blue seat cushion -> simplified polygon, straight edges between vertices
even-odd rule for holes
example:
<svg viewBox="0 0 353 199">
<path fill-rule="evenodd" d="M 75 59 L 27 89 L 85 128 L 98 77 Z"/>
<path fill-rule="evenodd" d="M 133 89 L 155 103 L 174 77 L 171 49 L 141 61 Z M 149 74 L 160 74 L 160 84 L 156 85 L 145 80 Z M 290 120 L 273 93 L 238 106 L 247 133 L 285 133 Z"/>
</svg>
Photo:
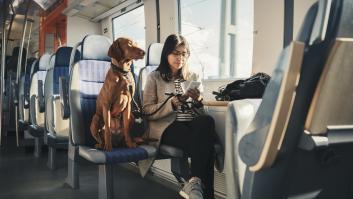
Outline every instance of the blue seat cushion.
<svg viewBox="0 0 353 199">
<path fill-rule="evenodd" d="M 134 162 L 148 158 L 156 155 L 157 151 L 155 147 L 146 145 L 141 145 L 141 146 L 134 148 L 114 148 L 112 152 L 108 152 L 85 146 L 79 146 L 79 152 L 80 156 L 91 162 L 98 164 L 116 164 L 121 163 Z"/>
</svg>

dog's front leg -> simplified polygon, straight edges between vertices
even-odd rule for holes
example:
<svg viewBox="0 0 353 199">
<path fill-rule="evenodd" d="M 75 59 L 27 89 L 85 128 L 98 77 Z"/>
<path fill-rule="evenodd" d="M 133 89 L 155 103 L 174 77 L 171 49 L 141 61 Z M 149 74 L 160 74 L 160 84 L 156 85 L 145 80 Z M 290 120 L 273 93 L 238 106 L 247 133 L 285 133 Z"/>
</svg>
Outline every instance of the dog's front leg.
<svg viewBox="0 0 353 199">
<path fill-rule="evenodd" d="M 133 148 L 136 147 L 136 143 L 134 142 L 133 141 L 130 135 L 130 123 L 132 118 L 131 117 L 131 110 L 130 101 L 125 109 L 124 108 L 123 115 L 123 123 L 124 127 L 123 130 L 125 141 L 125 142 L 129 148 Z"/>
<path fill-rule="evenodd" d="M 104 145 L 104 150 L 108 151 L 112 151 L 112 137 L 110 128 L 111 118 L 110 110 L 107 109 L 109 108 L 104 107 L 103 110 L 103 115 L 105 126 L 104 134 L 104 138 L 105 142 L 104 141 L 105 147 Z"/>
<path fill-rule="evenodd" d="M 98 143 L 94 146 L 97 148 L 103 148 L 104 146 L 104 141 L 103 139 L 100 131 L 102 126 L 101 123 L 99 115 L 95 114 L 92 119 L 91 125 L 90 126 L 90 130 L 93 137 L 97 142 Z"/>
</svg>

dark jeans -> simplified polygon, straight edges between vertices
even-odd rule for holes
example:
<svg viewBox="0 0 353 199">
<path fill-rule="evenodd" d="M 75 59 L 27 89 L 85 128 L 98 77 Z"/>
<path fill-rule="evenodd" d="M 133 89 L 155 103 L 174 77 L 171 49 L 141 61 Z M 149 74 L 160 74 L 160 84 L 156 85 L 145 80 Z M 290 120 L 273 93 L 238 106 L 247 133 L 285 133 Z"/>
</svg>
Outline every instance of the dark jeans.
<svg viewBox="0 0 353 199">
<path fill-rule="evenodd" d="M 215 131 L 215 123 L 212 117 L 206 115 L 202 115 L 189 122 L 183 122 L 175 121 L 164 131 L 161 142 L 164 144 L 170 145 L 181 149 L 189 155 L 191 159 L 191 177 L 195 176 L 200 178 L 204 186 L 204 199 L 214 199 L 214 153 Z"/>
</svg>

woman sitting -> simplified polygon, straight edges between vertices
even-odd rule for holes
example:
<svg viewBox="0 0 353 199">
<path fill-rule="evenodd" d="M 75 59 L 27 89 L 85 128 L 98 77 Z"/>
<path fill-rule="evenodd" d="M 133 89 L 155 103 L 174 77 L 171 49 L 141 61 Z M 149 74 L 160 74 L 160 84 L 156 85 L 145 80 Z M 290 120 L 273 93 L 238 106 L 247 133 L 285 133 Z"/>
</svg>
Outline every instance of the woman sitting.
<svg viewBox="0 0 353 199">
<path fill-rule="evenodd" d="M 147 79 L 143 99 L 144 109 L 146 113 L 151 113 L 158 109 L 168 97 L 165 92 L 173 93 L 175 95 L 156 113 L 149 117 L 149 136 L 160 140 L 160 144 L 170 145 L 179 148 L 188 154 L 191 159 L 191 175 L 187 182 L 180 192 L 180 195 L 187 199 L 200 199 L 204 198 L 209 199 L 214 199 L 214 156 L 215 124 L 213 119 L 209 116 L 203 114 L 203 109 L 202 98 L 200 94 L 201 86 L 197 89 L 190 89 L 186 91 L 183 90 L 183 85 L 191 81 L 201 81 L 198 75 L 188 70 L 188 59 L 190 55 L 189 45 L 183 36 L 172 34 L 166 40 L 162 51 L 160 64 L 156 70 L 150 73 Z M 186 105 L 192 103 L 192 107 Z"/>
</svg>

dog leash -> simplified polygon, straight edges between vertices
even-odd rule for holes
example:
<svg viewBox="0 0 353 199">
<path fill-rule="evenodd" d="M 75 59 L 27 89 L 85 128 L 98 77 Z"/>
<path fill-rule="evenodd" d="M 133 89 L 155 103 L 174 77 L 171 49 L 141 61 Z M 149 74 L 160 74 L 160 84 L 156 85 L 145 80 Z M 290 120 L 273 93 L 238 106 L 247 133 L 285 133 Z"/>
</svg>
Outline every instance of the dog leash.
<svg viewBox="0 0 353 199">
<path fill-rule="evenodd" d="M 145 113 L 145 111 L 141 108 L 140 107 L 134 98 L 133 96 L 132 99 L 132 100 L 138 112 L 140 117 L 142 117 L 151 116 L 155 114 L 159 111 L 160 111 L 163 106 L 168 102 L 168 100 L 174 96 L 176 95 L 169 95 L 167 99 L 161 104 L 161 106 L 156 109 L 156 110 L 151 113 Z M 132 96 L 132 87 L 130 84 L 129 89 L 129 90 Z"/>
</svg>

